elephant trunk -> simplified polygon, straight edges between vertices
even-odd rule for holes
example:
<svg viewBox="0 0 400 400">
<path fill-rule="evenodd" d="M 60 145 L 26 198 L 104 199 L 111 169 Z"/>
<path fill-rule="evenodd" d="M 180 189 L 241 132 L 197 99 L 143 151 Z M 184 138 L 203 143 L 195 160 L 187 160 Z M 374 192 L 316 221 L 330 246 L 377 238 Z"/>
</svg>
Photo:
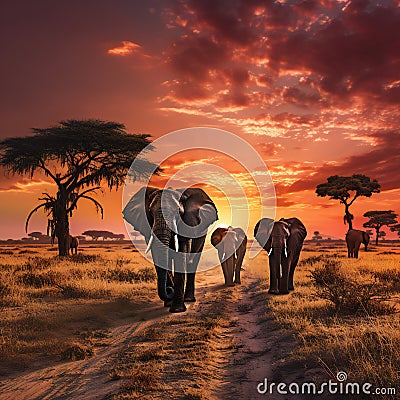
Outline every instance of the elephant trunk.
<svg viewBox="0 0 400 400">
<path fill-rule="evenodd" d="M 157 282 L 158 294 L 161 300 L 166 301 L 172 300 L 174 296 L 174 292 L 173 287 L 167 286 L 170 251 L 169 246 L 172 236 L 172 232 L 163 219 L 162 219 L 153 226 L 153 234 L 156 236 L 151 247 L 152 255 L 157 274 Z"/>
<path fill-rule="evenodd" d="M 281 272 L 282 256 L 284 252 L 284 247 L 278 246 L 274 246 L 270 248 L 269 260 L 270 268 L 270 293 L 278 293 L 279 291 L 280 282 L 281 276 Z"/>
</svg>

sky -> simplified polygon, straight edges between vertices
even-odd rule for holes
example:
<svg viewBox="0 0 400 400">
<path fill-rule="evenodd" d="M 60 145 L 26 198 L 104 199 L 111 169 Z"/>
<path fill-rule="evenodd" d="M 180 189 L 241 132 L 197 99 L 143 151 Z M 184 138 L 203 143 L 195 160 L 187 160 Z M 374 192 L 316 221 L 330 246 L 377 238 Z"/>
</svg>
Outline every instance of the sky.
<svg viewBox="0 0 400 400">
<path fill-rule="evenodd" d="M 149 133 L 154 140 L 172 131 L 199 126 L 219 128 L 238 135 L 258 151 L 267 165 L 274 183 L 277 199 L 277 217 L 298 217 L 304 222 L 310 234 L 316 229 L 325 236 L 343 238 L 347 228 L 343 224 L 344 208 L 336 201 L 315 196 L 315 187 L 329 176 L 361 173 L 379 181 L 382 192 L 369 198 L 358 198 L 352 207 L 355 227 L 361 228 L 366 219 L 361 216 L 365 211 L 390 209 L 400 213 L 400 145 L 399 136 L 400 108 L 400 1 L 369 1 L 305 0 L 301 1 L 223 0 L 73 1 L 17 0 L 3 3 L 0 18 L 0 101 L 0 138 L 30 135 L 32 128 L 42 128 L 54 125 L 60 120 L 93 118 L 123 122 L 130 133 Z M 43 177 L 8 177 L 0 171 L 0 239 L 24 237 L 24 221 L 43 191 L 54 193 L 54 187 Z M 103 221 L 90 204 L 82 203 L 71 221 L 71 233 L 79 234 L 88 229 L 105 229 L 120 233 L 126 232 L 121 217 L 121 192 L 106 192 L 99 199 L 106 209 Z M 178 155 L 165 162 L 165 174 L 172 174 L 191 163 L 214 160 L 245 185 L 249 184 L 233 160 L 193 152 Z M 29 230 L 45 231 L 46 222 L 44 215 L 39 214 L 32 218 Z M 218 192 L 210 186 L 209 195 L 218 197 Z M 227 213 L 222 213 L 222 222 L 229 223 Z"/>
</svg>

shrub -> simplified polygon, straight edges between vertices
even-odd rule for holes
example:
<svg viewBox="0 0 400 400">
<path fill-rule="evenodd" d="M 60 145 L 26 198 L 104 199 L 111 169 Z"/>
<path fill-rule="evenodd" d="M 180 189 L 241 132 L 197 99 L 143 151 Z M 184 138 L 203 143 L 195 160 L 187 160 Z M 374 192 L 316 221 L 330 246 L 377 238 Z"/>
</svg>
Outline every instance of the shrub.
<svg viewBox="0 0 400 400">
<path fill-rule="evenodd" d="M 306 258 L 300 262 L 302 265 L 307 264 L 313 266 L 314 264 L 323 260 L 325 256 L 320 255 L 318 256 L 311 256 Z"/>
<path fill-rule="evenodd" d="M 36 256 L 37 257 L 31 257 L 20 267 L 15 269 L 18 270 L 26 270 L 30 271 L 37 270 L 41 270 L 50 268 L 54 262 L 54 260 L 53 259 Z"/>
<path fill-rule="evenodd" d="M 338 267 L 337 263 L 327 262 L 321 267 L 317 268 L 311 272 L 311 277 L 317 289 L 317 297 L 327 300 L 333 303 L 336 313 L 349 314 L 365 314 L 369 315 L 388 314 L 395 312 L 395 307 L 384 302 L 388 297 L 388 290 L 387 285 L 376 283 L 361 283 L 343 274 Z"/>
<path fill-rule="evenodd" d="M 99 255 L 87 255 L 80 253 L 79 253 L 71 256 L 69 259 L 74 262 L 79 263 L 86 263 L 98 261 L 102 260 L 102 257 Z"/>
<path fill-rule="evenodd" d="M 19 283 L 21 283 L 27 286 L 31 286 L 37 288 L 41 288 L 45 286 L 53 286 L 57 284 L 61 279 L 61 274 L 54 271 L 48 271 L 44 273 L 37 273 L 29 271 L 20 275 L 18 278 Z"/>
<path fill-rule="evenodd" d="M 0 254 L 5 255 L 12 255 L 15 253 L 11 250 L 2 250 L 1 252 L 0 250 Z"/>
<path fill-rule="evenodd" d="M 63 351 L 61 355 L 62 359 L 70 360 L 73 361 L 84 360 L 93 356 L 94 352 L 93 348 L 83 345 L 79 343 L 75 343 Z"/>
<path fill-rule="evenodd" d="M 399 271 L 395 269 L 385 269 L 387 270 L 377 271 L 373 272 L 373 276 L 378 280 L 381 282 L 388 284 L 391 290 L 395 291 L 399 291 L 400 289 L 400 271 Z"/>
</svg>

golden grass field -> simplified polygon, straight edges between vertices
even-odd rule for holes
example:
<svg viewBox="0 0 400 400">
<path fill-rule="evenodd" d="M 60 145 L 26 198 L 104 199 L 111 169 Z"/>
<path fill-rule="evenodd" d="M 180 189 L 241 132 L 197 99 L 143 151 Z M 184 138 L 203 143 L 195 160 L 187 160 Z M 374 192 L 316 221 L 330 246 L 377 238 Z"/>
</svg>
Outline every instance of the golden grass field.
<svg viewBox="0 0 400 400">
<path fill-rule="evenodd" d="M 198 274 L 199 289 L 204 296 L 185 314 L 170 315 L 157 299 L 154 267 L 128 246 L 105 243 L 82 248 L 77 256 L 60 260 L 51 246 L 11 245 L 0 247 L 0 304 L 2 317 L 0 321 L 0 378 L 7 389 L 7 379 L 21 377 L 28 372 L 34 386 L 35 372 L 49 366 L 68 363 L 72 365 L 94 358 L 104 350 L 119 327 L 135 323 L 138 327 L 114 345 L 118 355 L 104 367 L 109 380 L 117 383 L 107 395 L 115 399 L 144 398 L 176 398 L 189 399 L 232 398 L 223 394 L 222 387 L 229 389 L 230 372 L 234 369 L 233 357 L 240 358 L 241 340 L 238 325 L 249 322 L 240 315 L 253 315 L 260 324 L 273 319 L 284 332 L 294 336 L 294 344 L 275 353 L 271 362 L 274 376 L 281 376 L 286 366 L 294 362 L 303 369 L 321 368 L 326 377 L 333 377 L 342 369 L 355 381 L 367 381 L 381 387 L 393 387 L 399 382 L 400 360 L 400 323 L 399 319 L 400 265 L 400 248 L 387 246 L 367 252 L 361 251 L 359 260 L 347 259 L 344 247 L 328 248 L 306 243 L 295 277 L 296 291 L 287 296 L 271 296 L 266 294 L 268 287 L 267 255 L 263 251 L 254 260 L 245 259 L 242 288 L 222 288 L 222 273 L 219 268 Z M 330 272 L 347 282 L 353 282 L 346 292 L 335 292 L 337 283 L 329 280 Z M 320 271 L 319 279 L 327 279 L 329 290 L 317 285 L 311 275 L 315 270 Z M 324 298 L 330 289 L 339 298 L 341 306 L 335 308 L 332 302 Z M 171 388 L 179 388 L 179 396 L 171 396 Z M 18 398 L 18 396 L 1 397 L 3 383 L 0 383 L 0 398 Z M 374 293 L 374 287 L 379 287 L 380 293 Z M 374 398 L 396 398 L 391 395 Z"/>
</svg>

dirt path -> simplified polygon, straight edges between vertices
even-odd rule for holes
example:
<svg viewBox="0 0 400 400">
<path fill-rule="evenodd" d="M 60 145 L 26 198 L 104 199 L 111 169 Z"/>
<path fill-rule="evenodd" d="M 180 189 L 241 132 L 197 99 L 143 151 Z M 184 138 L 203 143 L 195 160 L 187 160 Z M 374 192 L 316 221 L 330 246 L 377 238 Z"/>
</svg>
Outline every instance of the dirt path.
<svg viewBox="0 0 400 400">
<path fill-rule="evenodd" d="M 97 347 L 94 356 L 86 360 L 71 362 L 65 362 L 52 366 L 30 372 L 26 372 L 11 377 L 0 382 L 0 400 L 67 399 L 102 399 L 108 394 L 117 391 L 121 382 L 112 380 L 109 374 L 110 366 L 115 358 L 123 349 L 132 336 L 136 334 L 139 329 L 143 329 L 157 321 L 168 311 L 161 307 L 158 301 L 144 309 L 128 322 L 112 330 L 108 338 L 101 341 L 101 347 Z"/>
<path fill-rule="evenodd" d="M 265 311 L 265 293 L 259 290 L 257 276 L 245 276 L 242 285 L 229 290 L 231 301 L 226 304 L 226 311 L 234 323 L 221 334 L 220 341 L 235 339 L 235 350 L 222 347 L 215 355 L 216 363 L 223 369 L 220 373 L 220 379 L 215 387 L 209 389 L 209 398 L 220 399 L 260 399 L 266 397 L 257 394 L 257 384 L 266 378 L 273 379 L 273 363 L 282 354 L 282 348 L 288 349 L 295 345 L 292 336 L 281 331 L 271 317 Z M 109 337 L 97 348 L 93 357 L 87 360 L 61 363 L 54 366 L 20 374 L 9 378 L 0 383 L 0 400 L 44 399 L 102 399 L 110 394 L 118 392 L 122 384 L 121 380 L 111 380 L 110 375 L 111 368 L 124 349 L 140 331 L 177 317 L 168 313 L 166 309 L 160 307 L 160 302 L 156 301 L 136 314 L 134 318 L 111 330 Z M 201 315 L 203 308 L 212 307 L 215 292 L 223 290 L 221 283 L 221 274 L 218 268 L 198 275 L 198 289 L 197 296 L 200 301 L 189 306 L 188 314 Z M 297 365 L 285 372 L 285 381 L 295 381 L 302 377 Z M 270 399 L 281 399 L 285 397 L 275 397 L 268 395 Z"/>
</svg>

